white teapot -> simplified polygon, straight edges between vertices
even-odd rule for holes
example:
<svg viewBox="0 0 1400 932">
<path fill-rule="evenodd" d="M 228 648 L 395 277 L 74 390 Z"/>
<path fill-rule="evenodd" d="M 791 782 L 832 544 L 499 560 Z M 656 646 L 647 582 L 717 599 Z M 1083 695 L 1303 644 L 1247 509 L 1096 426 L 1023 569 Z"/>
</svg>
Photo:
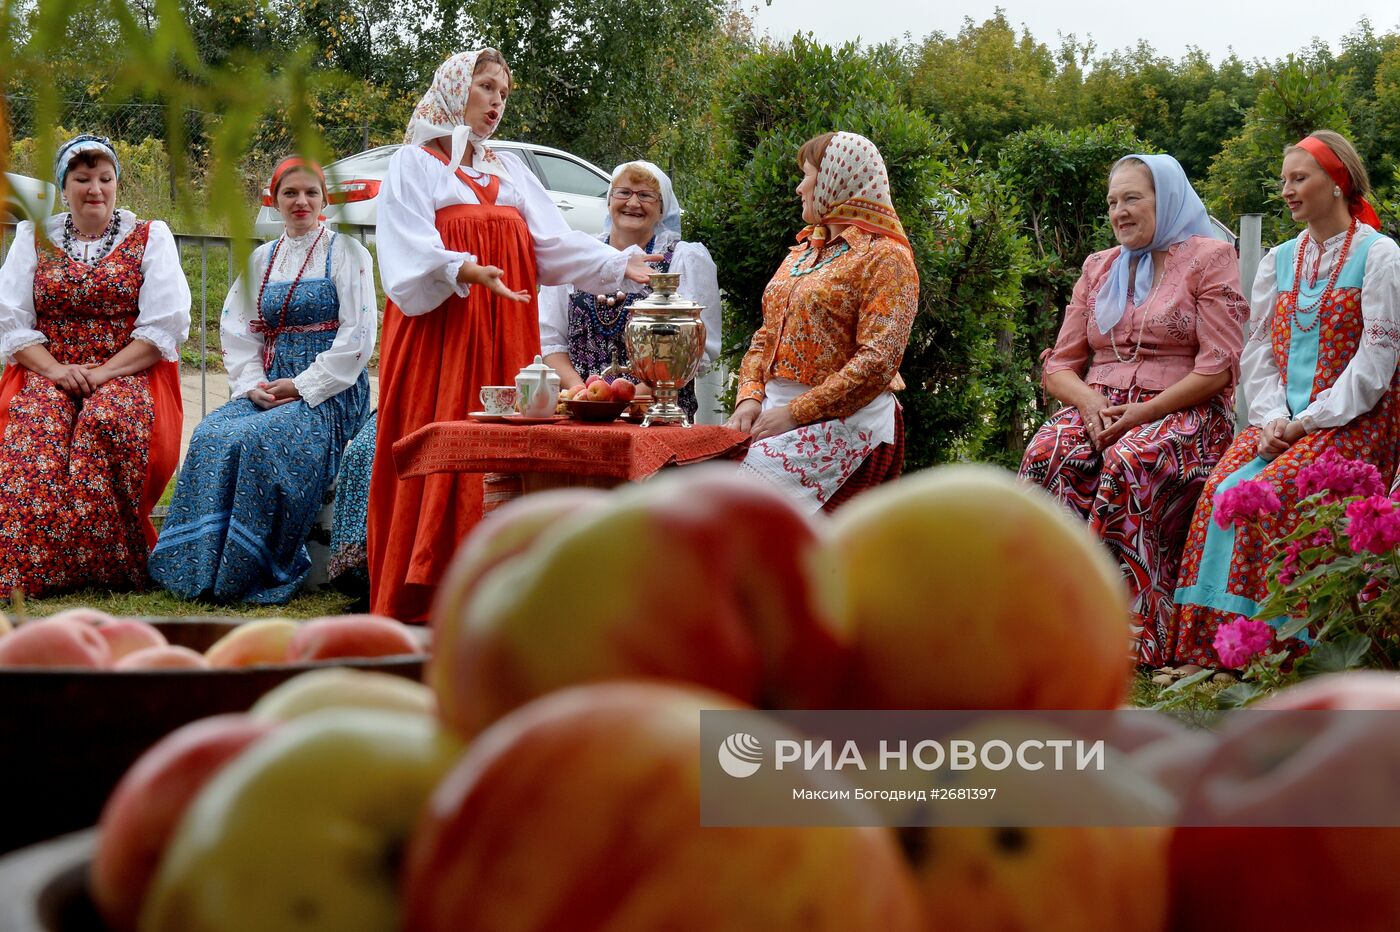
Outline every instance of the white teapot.
<svg viewBox="0 0 1400 932">
<path fill-rule="evenodd" d="M 514 379 L 518 394 L 518 403 L 520 414 L 525 417 L 538 418 L 547 417 L 555 414 L 561 381 L 557 373 L 537 354 L 533 364 L 523 367 Z"/>
</svg>

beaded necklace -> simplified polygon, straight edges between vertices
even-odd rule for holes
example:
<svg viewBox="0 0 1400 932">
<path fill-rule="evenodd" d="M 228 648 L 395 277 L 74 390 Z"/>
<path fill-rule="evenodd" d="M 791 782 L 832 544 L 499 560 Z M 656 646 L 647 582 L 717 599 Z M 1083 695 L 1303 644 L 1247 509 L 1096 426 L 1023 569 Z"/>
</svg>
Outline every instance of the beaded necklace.
<svg viewBox="0 0 1400 932">
<path fill-rule="evenodd" d="M 265 373 L 270 370 L 275 352 L 275 336 L 284 328 L 286 314 L 294 292 L 309 264 L 321 239 L 326 231 L 322 226 L 312 243 L 300 268 L 290 285 L 281 307 L 276 327 L 268 330 L 264 336 L 263 360 Z M 262 315 L 262 299 L 279 250 L 285 239 L 285 233 L 276 243 L 268 260 L 258 294 L 256 313 Z"/>
<path fill-rule="evenodd" d="M 630 307 L 636 300 L 646 297 L 651 293 L 647 286 L 640 291 L 627 294 L 612 306 L 608 306 L 606 300 L 600 301 L 598 297 L 577 292 L 573 295 L 574 302 L 584 309 L 600 335 L 606 338 L 610 338 L 620 335 L 630 316 Z M 675 246 L 673 244 L 664 254 L 661 262 L 650 264 L 659 271 L 667 271 L 673 259 Z M 655 236 L 646 244 L 645 253 L 652 254 L 655 244 Z M 610 237 L 603 242 L 610 244 Z"/>
<path fill-rule="evenodd" d="M 105 232 L 90 240 L 82 240 L 89 242 L 95 242 L 98 237 L 105 237 L 102 244 L 100 255 L 104 257 L 114 248 L 120 225 L 119 216 L 114 210 Z M 61 245 L 64 251 L 74 259 L 78 259 L 74 249 L 74 243 L 80 236 L 72 220 L 72 213 L 67 213 L 64 219 L 62 241 Z"/>
<path fill-rule="evenodd" d="M 1136 305 L 1141 311 L 1141 318 L 1138 333 L 1131 356 L 1126 358 L 1121 355 L 1117 346 L 1114 331 L 1117 327 L 1109 329 L 1110 344 L 1116 359 L 1121 363 L 1132 363 L 1138 361 L 1146 324 L 1149 316 L 1146 309 L 1157 289 L 1166 276 L 1165 266 L 1161 275 L 1151 288 L 1147 297 L 1141 305 Z"/>
<path fill-rule="evenodd" d="M 1331 296 L 1340 273 L 1347 259 L 1358 225 L 1354 218 L 1349 226 L 1339 254 L 1334 264 L 1323 292 L 1313 304 L 1306 308 L 1300 307 L 1299 294 L 1301 284 L 1303 260 L 1311 236 L 1306 230 L 1299 243 L 1295 265 L 1293 286 L 1290 295 L 1294 326 L 1301 332 L 1308 332 L 1317 327 L 1321 320 L 1322 310 Z M 1299 317 L 1299 312 L 1317 312 L 1311 324 L 1304 326 Z M 1319 244 L 1319 262 L 1323 245 Z"/>
</svg>

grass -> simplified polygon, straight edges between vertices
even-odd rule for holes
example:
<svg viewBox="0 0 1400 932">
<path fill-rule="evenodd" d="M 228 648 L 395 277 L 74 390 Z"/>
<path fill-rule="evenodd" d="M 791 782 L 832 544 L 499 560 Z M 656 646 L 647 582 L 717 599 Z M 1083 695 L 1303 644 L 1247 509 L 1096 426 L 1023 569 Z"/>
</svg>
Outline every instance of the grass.
<svg viewBox="0 0 1400 932">
<path fill-rule="evenodd" d="M 1217 709 L 1215 696 L 1232 684 L 1216 683 L 1207 680 L 1186 688 L 1183 702 L 1175 708 L 1181 711 L 1213 711 Z M 1167 686 L 1158 685 L 1151 682 L 1152 673 L 1147 671 L 1135 672 L 1127 703 L 1135 707 L 1149 708 L 1162 699 Z"/>
<path fill-rule="evenodd" d="M 300 594 L 284 605 L 261 606 L 238 602 L 227 604 L 184 600 L 162 589 L 152 589 L 147 591 L 118 593 L 96 590 L 80 590 L 44 599 L 26 599 L 26 611 L 30 617 L 44 617 L 72 607 L 91 607 L 122 617 L 191 617 L 210 616 L 244 618 L 277 617 L 301 619 L 346 613 L 356 598 L 330 589 Z"/>
</svg>

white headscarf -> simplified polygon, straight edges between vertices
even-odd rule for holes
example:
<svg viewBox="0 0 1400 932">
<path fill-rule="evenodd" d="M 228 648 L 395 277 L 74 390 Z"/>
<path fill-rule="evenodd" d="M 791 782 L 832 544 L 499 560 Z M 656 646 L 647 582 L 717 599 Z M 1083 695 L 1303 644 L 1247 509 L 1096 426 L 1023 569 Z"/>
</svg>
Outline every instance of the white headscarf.
<svg viewBox="0 0 1400 932">
<path fill-rule="evenodd" d="M 623 172 L 629 168 L 641 170 L 652 176 L 658 186 L 662 201 L 661 213 L 653 231 L 654 236 L 667 232 L 673 233 L 679 238 L 681 231 L 681 209 L 673 190 L 673 185 L 667 174 L 655 164 L 644 160 L 636 160 L 620 164 L 613 169 L 609 190 L 609 199 Z M 604 233 L 610 233 L 612 225 L 611 209 L 604 218 Z"/>
<path fill-rule="evenodd" d="M 437 68 L 432 82 L 411 115 L 404 138 L 404 144 L 420 146 L 434 139 L 450 136 L 452 140 L 448 168 L 453 171 L 461 164 L 469 143 L 477 153 L 471 167 L 483 172 L 508 178 L 509 174 L 499 157 L 484 144 L 490 134 L 481 134 L 463 122 L 478 55 L 495 49 L 484 48 L 459 53 L 449 58 Z"/>
</svg>

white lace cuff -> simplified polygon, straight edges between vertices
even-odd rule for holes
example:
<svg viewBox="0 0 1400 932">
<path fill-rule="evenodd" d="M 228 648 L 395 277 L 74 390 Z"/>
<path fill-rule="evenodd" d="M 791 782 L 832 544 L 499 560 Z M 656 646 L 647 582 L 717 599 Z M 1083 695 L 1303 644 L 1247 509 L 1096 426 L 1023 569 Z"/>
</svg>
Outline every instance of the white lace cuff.
<svg viewBox="0 0 1400 932">
<path fill-rule="evenodd" d="M 442 273 L 444 280 L 448 282 L 457 296 L 466 297 L 470 290 L 470 284 L 459 280 L 458 275 L 462 264 L 468 261 L 477 263 L 476 257 L 469 253 L 454 254 L 454 258 L 450 260 L 442 266 Z"/>
<path fill-rule="evenodd" d="M 338 383 L 327 375 L 321 367 L 314 364 L 292 379 L 306 405 L 314 408 L 337 393 Z"/>
<path fill-rule="evenodd" d="M 247 395 L 259 382 L 264 381 L 266 377 L 260 366 L 249 366 L 235 381 L 231 381 L 229 385 L 230 401 Z"/>
<path fill-rule="evenodd" d="M 179 361 L 178 343 L 172 334 L 153 326 L 144 326 L 134 329 L 132 336 L 133 340 L 141 340 L 155 346 L 160 352 L 162 359 L 169 361 Z"/>
<path fill-rule="evenodd" d="M 47 343 L 49 339 L 39 331 L 30 329 L 23 329 L 9 332 L 0 339 L 0 356 L 6 364 L 14 362 L 14 355 L 18 352 L 31 346 Z"/>
</svg>

